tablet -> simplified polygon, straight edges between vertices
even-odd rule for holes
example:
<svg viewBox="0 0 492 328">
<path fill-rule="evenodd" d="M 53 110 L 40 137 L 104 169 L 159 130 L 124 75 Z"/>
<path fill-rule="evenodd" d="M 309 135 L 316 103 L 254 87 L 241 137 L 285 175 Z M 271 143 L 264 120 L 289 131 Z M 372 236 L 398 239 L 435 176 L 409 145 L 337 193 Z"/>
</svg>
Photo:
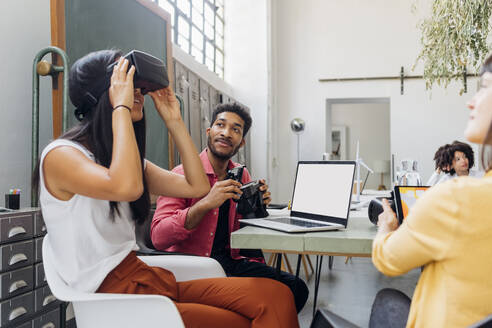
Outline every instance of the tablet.
<svg viewBox="0 0 492 328">
<path fill-rule="evenodd" d="M 427 186 L 395 186 L 394 189 L 395 205 L 398 219 L 401 224 L 408 215 L 411 208 L 427 189 L 431 187 Z"/>
</svg>

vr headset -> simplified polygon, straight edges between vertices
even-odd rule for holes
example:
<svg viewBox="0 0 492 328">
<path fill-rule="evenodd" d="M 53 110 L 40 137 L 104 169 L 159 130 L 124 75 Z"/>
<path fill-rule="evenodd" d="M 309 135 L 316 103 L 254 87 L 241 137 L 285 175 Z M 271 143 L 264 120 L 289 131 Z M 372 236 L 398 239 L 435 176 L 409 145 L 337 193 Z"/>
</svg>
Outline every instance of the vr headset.
<svg viewBox="0 0 492 328">
<path fill-rule="evenodd" d="M 134 84 L 134 88 L 140 88 L 143 95 L 147 94 L 149 92 L 161 89 L 166 87 L 169 85 L 169 81 L 165 65 L 163 61 L 147 53 L 137 50 L 133 50 L 124 56 L 129 62 L 128 68 L 135 65 Z M 110 86 L 110 81 L 115 65 L 116 67 L 117 61 L 108 66 L 106 70 L 106 75 L 103 81 L 97 85 L 91 90 L 86 93 L 84 101 L 82 105 L 76 108 L 75 115 L 80 122 L 91 107 L 96 105 L 100 97 Z"/>
<path fill-rule="evenodd" d="M 147 53 L 137 50 L 133 50 L 123 57 L 129 61 L 128 68 L 135 65 L 134 84 L 134 88 L 141 88 L 141 93 L 145 95 L 146 93 L 164 88 L 169 85 L 168 77 L 165 65 L 163 61 Z M 110 79 L 114 67 L 118 63 L 116 62 L 108 66 L 107 71 Z"/>
</svg>

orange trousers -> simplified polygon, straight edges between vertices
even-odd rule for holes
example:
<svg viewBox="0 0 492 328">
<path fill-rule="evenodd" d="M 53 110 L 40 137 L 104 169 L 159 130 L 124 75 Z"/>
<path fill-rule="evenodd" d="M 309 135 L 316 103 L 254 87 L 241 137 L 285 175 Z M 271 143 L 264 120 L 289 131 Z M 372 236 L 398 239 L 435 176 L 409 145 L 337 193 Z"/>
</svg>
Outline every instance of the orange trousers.
<svg viewBox="0 0 492 328">
<path fill-rule="evenodd" d="M 201 279 L 183 282 L 177 282 L 173 274 L 165 269 L 148 266 L 137 258 L 133 251 L 114 269 L 107 276 L 96 292 L 103 293 L 156 294 L 167 296 L 173 300 L 187 328 L 228 328 L 232 327 L 237 328 L 249 327 L 260 328 L 273 328 L 277 327 L 288 328 L 295 328 L 299 327 L 293 295 L 288 287 L 281 283 L 267 278 L 221 278 Z"/>
</svg>

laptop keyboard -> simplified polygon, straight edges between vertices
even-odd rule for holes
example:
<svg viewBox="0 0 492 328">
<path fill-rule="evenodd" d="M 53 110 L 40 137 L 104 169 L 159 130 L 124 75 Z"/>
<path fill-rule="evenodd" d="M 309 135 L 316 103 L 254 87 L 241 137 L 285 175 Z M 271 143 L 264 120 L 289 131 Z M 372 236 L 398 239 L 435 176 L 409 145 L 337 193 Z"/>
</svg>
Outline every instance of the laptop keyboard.
<svg viewBox="0 0 492 328">
<path fill-rule="evenodd" d="M 306 221 L 288 217 L 280 217 L 282 218 L 276 218 L 271 220 L 274 222 L 278 222 L 297 226 L 304 227 L 325 227 L 330 225 L 328 224 L 324 224 Z"/>
</svg>

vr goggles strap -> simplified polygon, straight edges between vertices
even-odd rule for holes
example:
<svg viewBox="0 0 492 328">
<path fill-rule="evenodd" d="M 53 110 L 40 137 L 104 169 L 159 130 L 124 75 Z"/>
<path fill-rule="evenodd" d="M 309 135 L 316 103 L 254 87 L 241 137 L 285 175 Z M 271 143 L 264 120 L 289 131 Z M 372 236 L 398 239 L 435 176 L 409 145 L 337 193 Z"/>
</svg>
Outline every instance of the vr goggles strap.
<svg viewBox="0 0 492 328">
<path fill-rule="evenodd" d="M 80 106 L 75 109 L 75 113 L 74 113 L 76 117 L 79 121 L 82 121 L 85 116 L 86 113 L 93 107 L 97 105 L 98 101 L 96 97 L 90 92 L 86 92 L 84 96 L 84 98 L 83 102 Z"/>
</svg>

